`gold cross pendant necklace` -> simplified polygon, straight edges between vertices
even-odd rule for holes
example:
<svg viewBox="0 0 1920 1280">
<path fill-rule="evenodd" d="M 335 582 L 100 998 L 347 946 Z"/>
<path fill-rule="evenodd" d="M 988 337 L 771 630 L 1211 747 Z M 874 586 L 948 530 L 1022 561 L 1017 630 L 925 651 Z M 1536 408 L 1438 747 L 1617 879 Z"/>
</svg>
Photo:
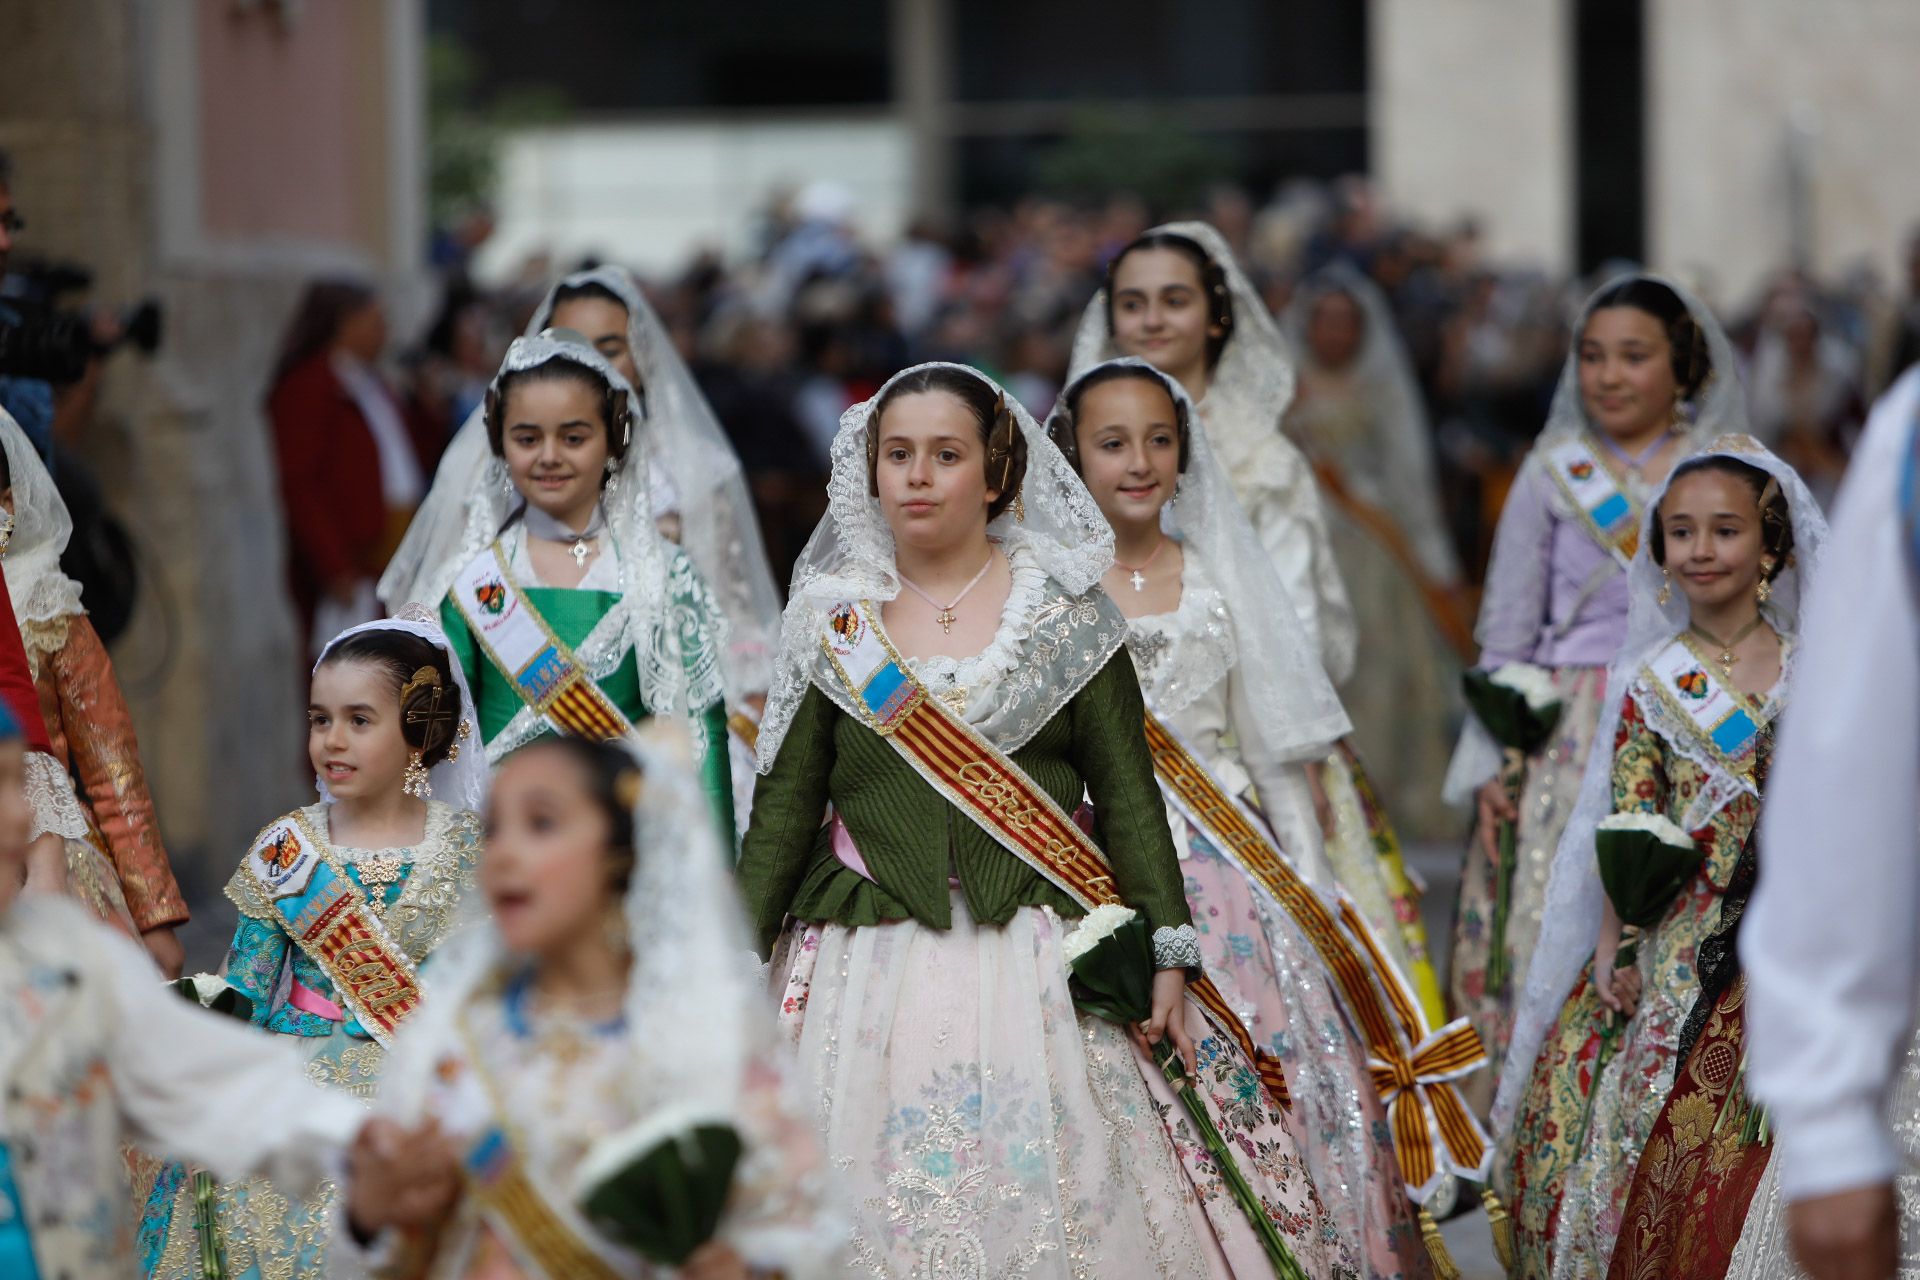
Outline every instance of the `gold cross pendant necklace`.
<svg viewBox="0 0 1920 1280">
<path fill-rule="evenodd" d="M 950 634 L 953 623 L 958 619 L 954 611 L 956 607 L 984 577 L 994 562 L 994 554 L 990 548 L 988 560 L 959 593 L 950 601 L 943 605 L 935 600 L 924 590 L 903 575 L 898 575 L 901 583 L 937 611 L 936 619 L 945 634 Z"/>
<path fill-rule="evenodd" d="M 1733 669 L 1739 660 L 1734 651 L 1735 647 L 1755 631 L 1764 619 L 1757 615 L 1738 630 L 1730 639 L 1723 641 L 1695 623 L 1690 623 L 1689 630 L 1694 634 L 1721 651 L 1714 661 L 1720 668 L 1724 678 L 1731 679 Z"/>
</svg>

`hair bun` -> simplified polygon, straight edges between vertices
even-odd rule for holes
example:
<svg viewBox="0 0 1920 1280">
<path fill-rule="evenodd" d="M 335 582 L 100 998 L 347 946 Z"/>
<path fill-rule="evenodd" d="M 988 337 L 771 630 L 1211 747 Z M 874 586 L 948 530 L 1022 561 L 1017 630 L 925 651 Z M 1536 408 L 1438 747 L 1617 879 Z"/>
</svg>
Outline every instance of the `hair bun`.
<svg viewBox="0 0 1920 1280">
<path fill-rule="evenodd" d="M 423 763 L 430 766 L 445 758 L 445 753 L 452 745 L 457 726 L 460 700 L 457 689 L 453 689 L 435 666 L 421 666 L 402 685 L 399 696 L 403 727 L 416 727 L 419 738 L 416 748 L 421 754 Z"/>
</svg>

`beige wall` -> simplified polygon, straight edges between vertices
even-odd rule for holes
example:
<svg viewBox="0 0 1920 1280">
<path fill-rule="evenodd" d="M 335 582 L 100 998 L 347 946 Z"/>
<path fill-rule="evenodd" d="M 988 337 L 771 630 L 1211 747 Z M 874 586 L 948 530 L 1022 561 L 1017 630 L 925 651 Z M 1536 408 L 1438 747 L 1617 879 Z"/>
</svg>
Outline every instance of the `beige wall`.
<svg viewBox="0 0 1920 1280">
<path fill-rule="evenodd" d="M 80 259 L 97 271 L 97 300 L 114 306 L 151 292 L 167 307 L 165 344 L 156 360 L 120 355 L 109 366 L 101 408 L 77 443 L 144 550 L 141 605 L 130 634 L 116 646 L 165 840 L 189 886 L 217 890 L 257 827 L 311 792 L 301 773 L 302 654 L 283 589 L 281 518 L 261 397 L 279 333 L 305 279 L 315 270 L 359 268 L 413 301 L 421 279 L 423 0 L 331 0 L 286 6 L 218 0 L 7 0 L 0 49 L 0 144 L 15 156 L 14 196 L 31 223 L 20 248 Z M 214 960 L 231 912 L 209 910 L 196 962 Z"/>
<path fill-rule="evenodd" d="M 1370 136 L 1373 172 L 1387 205 L 1432 223 L 1471 214 L 1482 222 L 1489 255 L 1557 270 L 1570 265 L 1573 220 L 1570 124 L 1571 85 L 1566 6 L 1561 0 L 1370 0 Z"/>
<path fill-rule="evenodd" d="M 1723 303 L 1741 302 L 1794 249 L 1794 171 L 1803 174 L 1805 244 L 1814 270 L 1833 274 L 1868 256 L 1891 278 L 1907 233 L 1920 217 L 1920 170 L 1913 137 L 1920 122 L 1920 4 L 1913 0 L 1649 0 L 1649 243 L 1651 256 L 1663 269 L 1703 270 Z"/>
</svg>

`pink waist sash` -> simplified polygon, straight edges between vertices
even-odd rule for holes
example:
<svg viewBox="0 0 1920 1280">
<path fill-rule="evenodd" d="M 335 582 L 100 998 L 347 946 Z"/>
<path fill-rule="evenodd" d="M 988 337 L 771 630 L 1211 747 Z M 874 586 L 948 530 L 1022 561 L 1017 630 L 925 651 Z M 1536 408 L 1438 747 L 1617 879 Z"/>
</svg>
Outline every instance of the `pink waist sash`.
<svg viewBox="0 0 1920 1280">
<path fill-rule="evenodd" d="M 287 1002 L 297 1009 L 334 1022 L 345 1022 L 347 1015 L 341 1006 L 301 983 L 296 981 L 291 983 Z"/>
</svg>

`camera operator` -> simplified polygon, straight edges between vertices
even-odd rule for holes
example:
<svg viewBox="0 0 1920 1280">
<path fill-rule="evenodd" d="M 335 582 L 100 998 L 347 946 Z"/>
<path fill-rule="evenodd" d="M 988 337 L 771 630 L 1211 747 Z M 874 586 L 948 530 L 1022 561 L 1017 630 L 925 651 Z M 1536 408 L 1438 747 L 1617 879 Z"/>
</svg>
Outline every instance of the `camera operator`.
<svg viewBox="0 0 1920 1280">
<path fill-rule="evenodd" d="M 55 306 L 61 295 L 91 286 L 92 274 L 83 267 L 39 261 L 28 264 L 14 253 L 18 234 L 26 225 L 13 200 L 11 160 L 0 150 L 0 405 L 15 418 L 52 474 L 73 521 L 73 534 L 60 562 L 68 575 L 81 583 L 92 622 L 103 642 L 110 643 L 125 630 L 133 611 L 136 583 L 131 541 L 125 526 L 106 508 L 96 480 L 68 446 L 79 426 L 91 416 L 104 357 L 126 342 L 150 354 L 158 346 L 160 314 L 157 304 L 147 300 L 124 316 L 99 308 L 64 313 Z"/>
<path fill-rule="evenodd" d="M 54 409 L 51 384 L 43 377 L 15 376 L 6 362 L 0 360 L 0 406 L 11 414 L 44 455 L 51 443 Z M 16 236 L 26 225 L 12 202 L 12 159 L 0 150 L 0 284 L 4 284 Z M 0 330 L 8 339 L 25 337 L 24 315 L 0 293 Z"/>
</svg>

